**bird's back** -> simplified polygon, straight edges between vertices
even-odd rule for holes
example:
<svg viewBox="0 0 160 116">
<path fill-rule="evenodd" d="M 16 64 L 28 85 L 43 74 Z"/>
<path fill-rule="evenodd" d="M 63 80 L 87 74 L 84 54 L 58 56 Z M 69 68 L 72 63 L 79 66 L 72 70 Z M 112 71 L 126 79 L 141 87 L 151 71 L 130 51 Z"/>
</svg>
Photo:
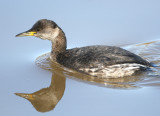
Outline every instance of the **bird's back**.
<svg viewBox="0 0 160 116">
<path fill-rule="evenodd" d="M 88 47 L 77 48 L 69 49 L 63 54 L 59 55 L 57 59 L 59 63 L 65 66 L 73 69 L 77 69 L 77 70 L 81 68 L 92 68 L 105 67 L 118 64 L 131 63 L 135 63 L 144 65 L 148 66 L 152 65 L 149 62 L 134 54 L 128 51 L 118 47 L 110 46 L 86 46 Z"/>
</svg>

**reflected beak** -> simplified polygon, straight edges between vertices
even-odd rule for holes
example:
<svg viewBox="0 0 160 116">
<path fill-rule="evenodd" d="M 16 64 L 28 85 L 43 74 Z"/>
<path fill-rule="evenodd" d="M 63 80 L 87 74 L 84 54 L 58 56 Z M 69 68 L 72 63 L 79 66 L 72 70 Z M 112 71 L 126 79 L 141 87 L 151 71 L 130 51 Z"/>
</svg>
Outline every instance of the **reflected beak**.
<svg viewBox="0 0 160 116">
<path fill-rule="evenodd" d="M 22 97 L 28 100 L 34 100 L 34 98 L 32 94 L 28 94 L 20 93 L 15 93 L 15 95 Z"/>
<path fill-rule="evenodd" d="M 24 33 L 17 34 L 16 37 L 17 37 L 30 36 L 35 36 L 33 35 L 37 33 L 35 32 L 22 32 Z"/>
</svg>

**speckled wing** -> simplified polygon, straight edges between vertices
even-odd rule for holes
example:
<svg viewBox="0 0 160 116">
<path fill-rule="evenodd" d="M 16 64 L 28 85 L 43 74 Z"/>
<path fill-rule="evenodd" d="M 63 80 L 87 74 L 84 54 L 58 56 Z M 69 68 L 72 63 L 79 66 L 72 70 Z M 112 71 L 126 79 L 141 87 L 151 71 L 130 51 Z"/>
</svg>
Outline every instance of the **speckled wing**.
<svg viewBox="0 0 160 116">
<path fill-rule="evenodd" d="M 58 62 L 63 65 L 67 67 L 76 69 L 83 68 L 97 68 L 102 66 L 105 67 L 117 64 L 131 63 L 135 63 L 144 65 L 151 66 L 151 64 L 147 61 L 136 55 L 128 51 L 118 47 L 110 46 L 86 46 L 88 47 L 76 48 L 67 50 L 65 54 L 64 55 L 60 55 L 58 59 Z"/>
</svg>

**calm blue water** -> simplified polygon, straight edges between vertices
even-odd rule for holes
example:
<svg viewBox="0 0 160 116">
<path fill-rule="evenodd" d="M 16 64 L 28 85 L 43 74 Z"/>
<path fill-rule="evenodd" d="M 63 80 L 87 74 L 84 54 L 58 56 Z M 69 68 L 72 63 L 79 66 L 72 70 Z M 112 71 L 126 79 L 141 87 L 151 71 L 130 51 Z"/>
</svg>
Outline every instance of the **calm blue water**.
<svg viewBox="0 0 160 116">
<path fill-rule="evenodd" d="M 136 80 L 132 79 L 131 83 L 126 83 L 130 85 L 137 86 L 136 88 L 132 88 L 110 87 L 95 83 L 82 80 L 67 76 L 68 74 L 64 73 L 59 75 L 62 79 L 66 77 L 65 86 L 65 90 L 64 87 L 64 83 L 56 85 L 50 83 L 58 78 L 54 78 L 52 72 L 43 69 L 37 66 L 35 63 L 36 58 L 41 55 L 50 51 L 51 45 L 49 41 L 44 41 L 34 37 L 15 38 L 15 35 L 19 33 L 27 30 L 38 20 L 44 18 L 53 20 L 65 31 L 68 41 L 68 48 L 90 45 L 100 44 L 107 45 L 115 45 L 119 46 L 124 45 L 134 45 L 125 48 L 153 61 L 157 64 L 159 64 L 159 43 L 151 44 L 148 46 L 143 45 L 137 46 L 132 44 L 143 43 L 147 41 L 151 42 L 160 38 L 160 18 L 159 13 L 160 9 L 159 5 L 160 1 L 156 0 L 140 0 L 129 1 L 125 0 L 119 1 L 118 0 L 108 1 L 104 0 L 100 1 L 92 0 L 72 1 L 74 0 L 64 1 L 60 0 L 35 1 L 27 0 L 29 1 L 23 1 L 17 0 L 13 1 L 1 0 L 0 9 L 1 19 L 0 23 L 1 27 L 0 30 L 1 32 L 0 37 L 1 41 L 0 48 L 1 57 L 0 64 L 1 75 L 0 88 L 1 93 L 0 106 L 0 115 L 7 116 L 13 115 L 17 116 L 21 115 L 26 116 L 30 115 L 39 116 L 39 115 L 48 116 L 54 115 L 59 116 L 66 115 L 75 116 L 86 116 L 90 115 L 95 116 L 99 115 L 104 116 L 108 115 L 111 116 L 160 116 L 159 106 L 160 108 L 160 94 L 159 90 L 160 88 L 159 71 L 158 67 L 154 69 L 155 72 L 148 75 L 148 78 L 143 77 Z M 52 96 L 55 98 L 53 102 L 57 104 L 54 109 L 44 113 L 37 111 L 33 105 L 27 100 L 17 96 L 13 93 L 32 93 L 51 86 L 62 88 L 58 95 L 56 91 L 51 89 Z M 58 103 L 59 97 L 61 99 Z M 62 94 L 64 90 L 64 95 Z"/>
</svg>

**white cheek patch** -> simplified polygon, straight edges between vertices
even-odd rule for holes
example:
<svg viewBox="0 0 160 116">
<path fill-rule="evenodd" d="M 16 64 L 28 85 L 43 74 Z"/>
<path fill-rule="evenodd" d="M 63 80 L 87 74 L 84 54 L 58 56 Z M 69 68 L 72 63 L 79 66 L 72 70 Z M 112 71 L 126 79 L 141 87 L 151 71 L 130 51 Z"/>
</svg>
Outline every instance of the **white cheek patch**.
<svg viewBox="0 0 160 116">
<path fill-rule="evenodd" d="M 45 40 L 47 39 L 48 40 L 52 40 L 53 41 L 56 37 L 57 39 L 58 34 L 59 36 L 60 31 L 58 27 L 55 29 L 50 30 L 46 33 L 40 34 L 35 37 L 38 37 Z"/>
<path fill-rule="evenodd" d="M 59 28 L 57 27 L 54 32 L 54 34 L 52 34 L 52 39 L 55 39 L 59 34 Z"/>
</svg>

